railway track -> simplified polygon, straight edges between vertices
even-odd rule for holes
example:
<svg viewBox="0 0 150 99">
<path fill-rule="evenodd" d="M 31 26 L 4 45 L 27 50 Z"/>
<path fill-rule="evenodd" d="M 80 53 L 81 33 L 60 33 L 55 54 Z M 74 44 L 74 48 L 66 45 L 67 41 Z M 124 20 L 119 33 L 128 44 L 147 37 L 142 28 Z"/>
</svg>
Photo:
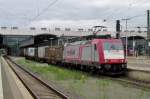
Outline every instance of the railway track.
<svg viewBox="0 0 150 99">
<path fill-rule="evenodd" d="M 138 80 L 137 79 L 133 79 L 127 76 L 128 75 L 124 76 L 117 77 L 103 76 L 101 75 L 96 77 L 100 78 L 99 77 L 103 78 L 107 78 L 111 80 L 116 81 L 120 83 L 124 83 L 126 85 L 130 85 L 137 88 L 148 90 L 150 90 L 150 82 Z M 12 64 L 17 65 L 10 68 L 15 68 L 13 67 L 17 68 L 20 68 L 26 71 L 26 69 L 22 68 L 23 67 L 17 64 L 13 61 L 11 60 L 7 60 L 10 65 Z M 146 73 L 150 74 L 150 72 L 138 70 L 128 70 L 129 73 L 129 71 L 132 72 L 133 71 Z M 62 97 L 64 98 L 59 97 L 61 96 L 60 94 L 58 99 L 69 99 L 68 97 Z M 50 99 L 56 99 L 58 98 L 54 97 L 52 98 L 47 98 Z M 36 94 L 32 94 L 36 96 L 38 93 L 34 93 Z M 95 74 L 92 74 L 93 77 L 95 77 Z M 34 97 L 38 99 L 40 98 Z M 29 72 L 29 73 L 33 74 L 30 72 Z M 30 89 L 29 89 L 29 90 L 33 91 Z M 63 96 L 63 94 L 61 95 Z"/>
<path fill-rule="evenodd" d="M 125 77 L 121 78 L 116 78 L 112 80 L 114 80 L 125 83 L 125 84 L 129 84 L 137 88 L 149 90 L 150 92 L 150 83 L 145 82 L 138 80 L 132 79 Z"/>
<path fill-rule="evenodd" d="M 69 97 L 60 92 L 53 88 L 45 82 L 41 80 L 36 76 L 32 73 L 22 67 L 11 60 L 7 58 L 5 58 L 6 61 L 11 68 L 22 82 L 27 89 L 33 97 L 35 99 L 70 99 Z"/>
<path fill-rule="evenodd" d="M 120 82 L 131 85 L 137 88 L 145 89 L 150 91 L 150 72 L 149 71 L 139 70 L 128 69 L 126 75 L 118 77 L 107 77 L 109 79 Z M 143 78 L 144 78 L 144 75 L 148 76 L 145 78 L 146 79 L 142 79 L 137 77 L 141 74 L 141 78 L 143 75 Z M 129 74 L 133 72 L 135 72 L 134 76 Z M 105 77 L 107 76 L 103 76 Z"/>
</svg>

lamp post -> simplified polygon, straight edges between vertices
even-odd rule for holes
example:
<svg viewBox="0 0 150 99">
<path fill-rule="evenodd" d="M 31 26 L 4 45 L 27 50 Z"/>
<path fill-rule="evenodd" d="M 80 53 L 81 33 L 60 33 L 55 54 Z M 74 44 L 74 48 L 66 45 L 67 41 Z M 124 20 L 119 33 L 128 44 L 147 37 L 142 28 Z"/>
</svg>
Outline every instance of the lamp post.
<svg viewBox="0 0 150 99">
<path fill-rule="evenodd" d="M 133 37 L 133 52 L 134 52 L 133 56 L 137 56 L 137 50 L 135 54 L 135 45 L 136 43 L 134 39 L 134 35 Z"/>
<path fill-rule="evenodd" d="M 16 56 L 19 56 L 19 39 L 17 39 L 17 50 L 16 48 L 17 51 Z"/>
<path fill-rule="evenodd" d="M 128 50 L 127 52 L 128 48 L 128 39 L 127 35 L 128 29 L 127 31 L 128 27 L 128 20 L 132 19 L 131 18 L 127 18 L 125 19 L 121 19 L 126 22 L 126 36 L 125 34 L 126 38 L 126 45 L 125 50 L 126 48 L 125 54 L 126 52 L 125 58 L 127 58 Z"/>
</svg>

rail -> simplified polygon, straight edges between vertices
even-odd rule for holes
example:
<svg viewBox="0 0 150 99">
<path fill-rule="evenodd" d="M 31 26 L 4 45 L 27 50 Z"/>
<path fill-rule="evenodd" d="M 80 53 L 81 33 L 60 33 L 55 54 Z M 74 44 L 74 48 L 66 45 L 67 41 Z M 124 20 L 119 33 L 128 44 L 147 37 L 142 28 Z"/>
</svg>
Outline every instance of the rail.
<svg viewBox="0 0 150 99">
<path fill-rule="evenodd" d="M 8 57 L 6 58 L 6 57 L 4 58 L 10 67 L 15 73 L 27 89 L 30 93 L 35 99 L 40 99 L 44 98 L 53 99 L 70 99 L 69 97 L 65 95 L 61 92 L 57 90 L 51 86 L 47 83 L 42 80 L 34 74 L 29 71 L 16 63 L 9 58 Z"/>
</svg>

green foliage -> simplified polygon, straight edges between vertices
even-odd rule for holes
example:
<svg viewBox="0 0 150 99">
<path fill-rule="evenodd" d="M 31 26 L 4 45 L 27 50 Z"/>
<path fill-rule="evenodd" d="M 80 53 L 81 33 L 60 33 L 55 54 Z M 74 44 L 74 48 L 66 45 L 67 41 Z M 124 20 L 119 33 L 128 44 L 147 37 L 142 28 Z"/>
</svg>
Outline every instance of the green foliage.
<svg viewBox="0 0 150 99">
<path fill-rule="evenodd" d="M 47 80 L 52 81 L 55 83 L 60 85 L 66 89 L 75 93 L 78 95 L 84 97 L 81 99 L 149 99 L 150 95 L 150 93 L 147 91 L 140 89 L 135 88 L 130 85 L 126 85 L 122 83 L 117 82 L 106 78 L 96 77 L 92 77 L 87 74 L 88 73 L 79 72 L 81 71 L 71 70 L 67 69 L 52 65 L 49 65 L 42 63 L 43 64 L 36 62 L 23 59 L 19 59 L 21 60 L 17 60 L 17 64 L 18 63 L 24 66 L 32 71 L 37 74 L 40 74 L 40 76 Z"/>
<path fill-rule="evenodd" d="M 58 66 L 44 64 L 44 65 L 39 63 L 23 59 L 22 60 L 18 60 L 17 63 L 18 63 L 25 66 L 29 69 L 36 73 L 42 74 L 43 76 L 47 78 L 48 78 L 50 73 L 51 74 L 54 76 L 50 79 L 55 80 L 68 80 L 66 79 L 73 80 L 82 80 L 84 83 L 87 78 L 87 74 L 83 73 L 79 71 L 73 70 L 69 70 L 64 68 L 56 67 Z M 47 74 L 47 77 L 46 76 Z"/>
</svg>

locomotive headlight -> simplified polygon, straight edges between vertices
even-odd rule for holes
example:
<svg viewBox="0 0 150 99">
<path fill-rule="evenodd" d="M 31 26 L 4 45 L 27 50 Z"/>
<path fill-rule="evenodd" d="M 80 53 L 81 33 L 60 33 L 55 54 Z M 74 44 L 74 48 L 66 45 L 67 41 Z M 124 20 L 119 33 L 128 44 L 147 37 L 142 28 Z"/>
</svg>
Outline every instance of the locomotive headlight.
<svg viewBox="0 0 150 99">
<path fill-rule="evenodd" d="M 122 59 L 119 61 L 122 63 L 124 63 L 124 60 Z"/>
<path fill-rule="evenodd" d="M 105 63 L 108 63 L 110 61 L 107 59 L 105 59 Z"/>
<path fill-rule="evenodd" d="M 126 64 L 122 64 L 122 68 L 126 68 Z"/>
</svg>

